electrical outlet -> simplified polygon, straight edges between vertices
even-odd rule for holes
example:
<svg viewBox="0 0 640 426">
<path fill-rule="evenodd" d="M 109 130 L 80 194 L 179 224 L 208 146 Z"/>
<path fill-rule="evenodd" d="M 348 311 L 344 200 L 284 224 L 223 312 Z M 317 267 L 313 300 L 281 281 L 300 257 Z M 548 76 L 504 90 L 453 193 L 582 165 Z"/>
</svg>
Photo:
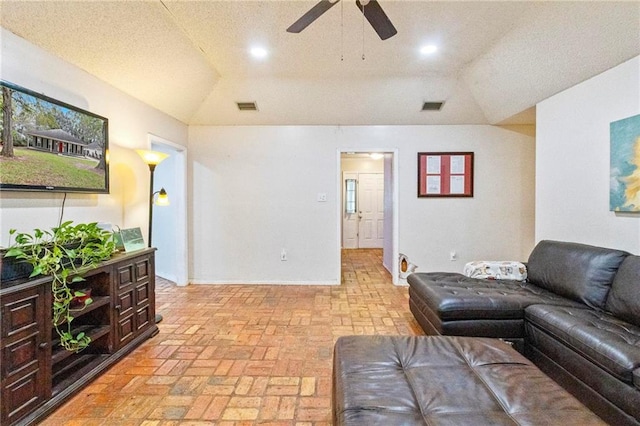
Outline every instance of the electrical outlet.
<svg viewBox="0 0 640 426">
<path fill-rule="evenodd" d="M 457 254 L 455 250 L 452 250 L 450 253 L 450 261 L 456 261 L 457 259 Z"/>
<path fill-rule="evenodd" d="M 281 252 L 280 259 L 282 261 L 287 261 L 287 254 L 285 249 L 283 248 Z"/>
<path fill-rule="evenodd" d="M 320 202 L 326 202 L 327 200 L 327 194 L 325 193 L 318 193 L 317 196 L 317 201 Z"/>
</svg>

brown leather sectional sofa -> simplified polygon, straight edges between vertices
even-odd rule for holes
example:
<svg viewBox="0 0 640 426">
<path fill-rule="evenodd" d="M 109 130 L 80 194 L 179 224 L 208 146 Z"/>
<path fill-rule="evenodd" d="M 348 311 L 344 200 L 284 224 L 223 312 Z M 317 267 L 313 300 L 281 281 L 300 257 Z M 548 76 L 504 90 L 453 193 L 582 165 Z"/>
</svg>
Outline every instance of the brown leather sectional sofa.
<svg viewBox="0 0 640 426">
<path fill-rule="evenodd" d="M 528 277 L 526 282 L 474 279 L 453 273 L 414 273 L 408 277 L 410 309 L 426 334 L 495 337 L 512 342 L 516 348 L 607 422 L 617 425 L 640 425 L 640 258 L 623 251 L 566 242 L 541 241 L 533 250 L 527 263 Z"/>
</svg>

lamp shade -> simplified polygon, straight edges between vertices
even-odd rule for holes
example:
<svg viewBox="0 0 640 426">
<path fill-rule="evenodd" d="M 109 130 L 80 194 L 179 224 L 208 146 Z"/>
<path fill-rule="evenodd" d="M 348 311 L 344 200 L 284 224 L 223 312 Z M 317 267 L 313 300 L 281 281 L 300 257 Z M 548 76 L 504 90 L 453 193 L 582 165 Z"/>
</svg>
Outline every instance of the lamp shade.
<svg viewBox="0 0 640 426">
<path fill-rule="evenodd" d="M 169 156 L 169 155 L 161 152 L 141 149 L 134 150 L 137 152 L 146 164 L 155 166 L 161 162 Z"/>
<path fill-rule="evenodd" d="M 155 204 L 159 206 L 166 206 L 170 205 L 169 198 L 164 188 L 160 188 L 162 189 L 159 191 L 157 199 L 155 200 Z"/>
</svg>

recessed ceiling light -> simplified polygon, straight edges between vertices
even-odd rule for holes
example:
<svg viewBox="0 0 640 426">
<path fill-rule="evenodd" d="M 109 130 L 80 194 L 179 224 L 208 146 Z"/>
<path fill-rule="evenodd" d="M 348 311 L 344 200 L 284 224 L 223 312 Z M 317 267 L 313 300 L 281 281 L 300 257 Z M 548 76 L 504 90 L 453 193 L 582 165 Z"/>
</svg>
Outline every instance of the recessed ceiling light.
<svg viewBox="0 0 640 426">
<path fill-rule="evenodd" d="M 436 45 L 430 44 L 431 45 L 426 45 L 421 47 L 420 49 L 420 53 L 424 55 L 429 55 L 434 53 L 437 52 L 438 48 Z"/>
<path fill-rule="evenodd" d="M 251 55 L 255 58 L 257 59 L 261 59 L 265 58 L 268 54 L 267 50 L 261 47 L 252 47 L 250 50 Z"/>
</svg>

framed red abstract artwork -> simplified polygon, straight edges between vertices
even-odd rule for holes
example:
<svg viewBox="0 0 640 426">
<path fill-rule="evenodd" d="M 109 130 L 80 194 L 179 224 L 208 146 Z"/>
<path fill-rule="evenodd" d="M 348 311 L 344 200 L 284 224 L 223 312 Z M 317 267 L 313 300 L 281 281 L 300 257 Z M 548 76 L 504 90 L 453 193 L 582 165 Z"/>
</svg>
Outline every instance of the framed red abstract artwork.
<svg viewBox="0 0 640 426">
<path fill-rule="evenodd" d="M 418 155 L 418 197 L 473 197 L 474 156 L 474 152 L 420 152 Z"/>
</svg>

